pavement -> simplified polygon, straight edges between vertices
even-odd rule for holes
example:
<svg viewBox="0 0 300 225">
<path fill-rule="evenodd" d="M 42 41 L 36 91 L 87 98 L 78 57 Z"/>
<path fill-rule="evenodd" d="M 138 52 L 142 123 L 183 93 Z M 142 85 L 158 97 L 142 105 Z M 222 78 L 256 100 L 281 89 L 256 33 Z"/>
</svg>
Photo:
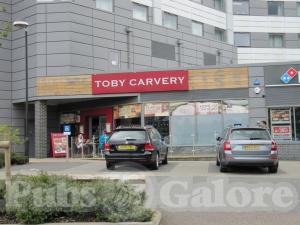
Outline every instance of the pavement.
<svg viewBox="0 0 300 225">
<path fill-rule="evenodd" d="M 107 171 L 104 161 L 92 160 L 71 159 L 67 161 L 63 159 L 52 159 L 36 160 L 32 159 L 28 165 L 14 166 L 12 173 L 32 175 L 44 171 L 50 174 L 66 175 L 81 179 L 105 178 L 129 180 L 136 186 L 146 191 L 149 196 L 147 205 L 162 212 L 162 218 L 161 225 L 230 225 L 295 225 L 300 224 L 300 161 L 281 161 L 278 174 L 269 174 L 265 168 L 236 168 L 227 173 L 220 173 L 214 161 L 172 161 L 167 165 L 162 165 L 158 171 L 152 171 L 138 165 L 130 165 L 126 164 L 117 166 L 114 171 Z M 208 205 L 212 203 L 217 199 L 225 201 L 219 205 Z M 0 169 L 0 178 L 4 178 L 4 170 Z M 263 190 L 265 195 L 258 195 Z M 257 204 L 264 203 L 264 205 Z"/>
</svg>

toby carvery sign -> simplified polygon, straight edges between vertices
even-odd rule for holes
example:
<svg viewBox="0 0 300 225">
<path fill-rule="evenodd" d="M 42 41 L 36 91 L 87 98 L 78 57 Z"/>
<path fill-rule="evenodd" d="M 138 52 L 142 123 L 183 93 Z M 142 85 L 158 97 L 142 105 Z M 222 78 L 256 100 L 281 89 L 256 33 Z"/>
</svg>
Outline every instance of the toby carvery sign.
<svg viewBox="0 0 300 225">
<path fill-rule="evenodd" d="M 103 94 L 126 93 L 131 93 L 154 92 L 177 91 L 188 90 L 188 70 L 177 70 L 175 71 L 164 71 L 127 73 L 107 74 L 96 74 L 92 76 L 92 90 L 93 94 Z"/>
</svg>

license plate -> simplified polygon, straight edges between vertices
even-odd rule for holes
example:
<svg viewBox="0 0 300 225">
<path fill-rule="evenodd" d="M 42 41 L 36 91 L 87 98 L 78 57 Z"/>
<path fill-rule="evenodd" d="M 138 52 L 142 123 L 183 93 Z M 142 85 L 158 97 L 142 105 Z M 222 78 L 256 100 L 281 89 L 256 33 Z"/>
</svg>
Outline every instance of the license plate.
<svg viewBox="0 0 300 225">
<path fill-rule="evenodd" d="M 120 151 L 135 151 L 136 150 L 136 146 L 132 145 L 120 145 L 116 148 Z"/>
<path fill-rule="evenodd" d="M 258 145 L 245 145 L 244 148 L 244 150 L 251 151 L 255 151 L 260 150 L 260 146 Z"/>
</svg>

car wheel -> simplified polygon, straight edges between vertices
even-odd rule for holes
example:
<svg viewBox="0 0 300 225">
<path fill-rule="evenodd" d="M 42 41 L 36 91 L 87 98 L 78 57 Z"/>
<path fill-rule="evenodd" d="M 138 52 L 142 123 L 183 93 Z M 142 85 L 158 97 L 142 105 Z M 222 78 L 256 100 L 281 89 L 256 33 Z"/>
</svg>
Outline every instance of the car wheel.
<svg viewBox="0 0 300 225">
<path fill-rule="evenodd" d="M 220 163 L 220 172 L 224 173 L 228 171 L 227 166 L 226 168 L 223 164 L 222 166 L 222 163 Z"/>
<path fill-rule="evenodd" d="M 106 166 L 108 170 L 114 170 L 115 168 L 115 164 L 110 162 L 106 162 Z"/>
<path fill-rule="evenodd" d="M 163 166 L 164 165 L 168 164 L 168 152 L 167 150 L 164 160 L 162 162 Z"/>
<path fill-rule="evenodd" d="M 278 171 L 278 166 L 271 166 L 268 168 L 269 172 L 270 173 L 277 173 Z"/>
<path fill-rule="evenodd" d="M 220 166 L 220 162 L 218 156 L 216 156 L 216 166 Z"/>
<path fill-rule="evenodd" d="M 152 170 L 158 170 L 159 168 L 159 154 L 157 153 L 155 153 L 155 159 L 151 166 L 152 168 Z"/>
</svg>

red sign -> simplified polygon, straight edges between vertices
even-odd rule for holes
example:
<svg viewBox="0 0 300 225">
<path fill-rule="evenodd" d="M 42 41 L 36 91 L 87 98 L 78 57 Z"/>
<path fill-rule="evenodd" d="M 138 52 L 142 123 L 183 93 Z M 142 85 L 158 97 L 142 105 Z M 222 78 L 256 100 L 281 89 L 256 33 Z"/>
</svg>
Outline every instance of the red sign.
<svg viewBox="0 0 300 225">
<path fill-rule="evenodd" d="M 68 150 L 68 136 L 61 133 L 51 133 L 51 142 L 52 154 L 54 158 L 59 157 L 65 157 Z"/>
<path fill-rule="evenodd" d="M 287 72 L 290 77 L 293 78 L 297 75 L 298 72 L 292 67 L 287 71 Z"/>
<path fill-rule="evenodd" d="M 184 90 L 188 90 L 188 70 L 178 70 L 176 71 L 168 71 L 146 72 L 129 73 L 109 74 L 98 74 L 92 76 L 92 90 L 93 94 L 102 94 L 125 93 L 130 93 L 153 92 L 176 91 Z"/>
<path fill-rule="evenodd" d="M 274 139 L 291 140 L 292 138 L 291 126 L 289 125 L 279 125 L 277 126 L 272 126 L 272 131 L 273 137 Z"/>
</svg>

